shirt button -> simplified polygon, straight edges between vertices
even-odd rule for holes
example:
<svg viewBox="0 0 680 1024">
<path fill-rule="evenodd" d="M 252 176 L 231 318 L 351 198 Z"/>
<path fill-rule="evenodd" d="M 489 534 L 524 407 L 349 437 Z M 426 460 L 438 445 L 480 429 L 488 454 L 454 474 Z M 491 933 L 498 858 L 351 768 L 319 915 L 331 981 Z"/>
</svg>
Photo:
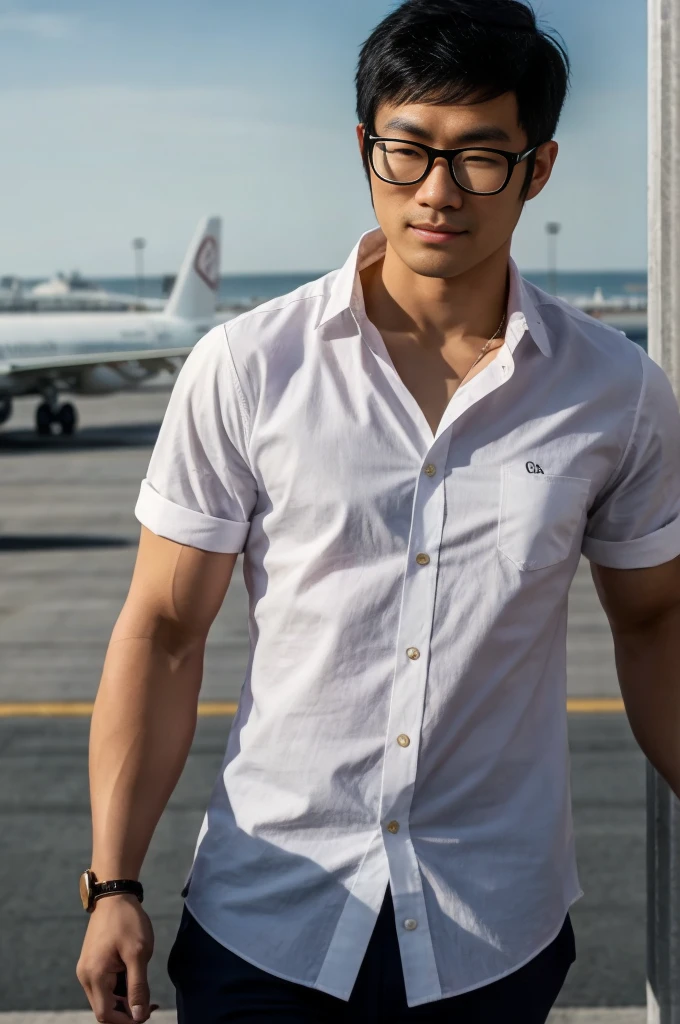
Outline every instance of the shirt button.
<svg viewBox="0 0 680 1024">
<path fill-rule="evenodd" d="M 428 464 L 424 469 L 425 474 L 431 477 L 435 475 L 437 470 L 436 471 L 436 466 L 432 464 Z"/>
<path fill-rule="evenodd" d="M 421 553 L 416 556 L 416 561 L 418 565 L 423 566 L 427 566 L 430 562 L 430 556 L 424 553 Z"/>
<path fill-rule="evenodd" d="M 406 919 L 404 922 L 404 926 L 406 930 L 412 931 L 417 928 L 417 921 L 413 919 Z"/>
<path fill-rule="evenodd" d="M 398 736 L 397 742 L 400 746 L 404 748 L 408 747 L 410 744 L 410 739 L 406 734 L 402 734 Z"/>
<path fill-rule="evenodd" d="M 420 659 L 420 653 L 418 649 L 414 647 L 407 648 L 407 655 L 410 659 L 414 661 Z"/>
<path fill-rule="evenodd" d="M 391 834 L 398 834 L 400 827 L 399 822 L 393 821 L 388 824 L 387 829 Z"/>
</svg>

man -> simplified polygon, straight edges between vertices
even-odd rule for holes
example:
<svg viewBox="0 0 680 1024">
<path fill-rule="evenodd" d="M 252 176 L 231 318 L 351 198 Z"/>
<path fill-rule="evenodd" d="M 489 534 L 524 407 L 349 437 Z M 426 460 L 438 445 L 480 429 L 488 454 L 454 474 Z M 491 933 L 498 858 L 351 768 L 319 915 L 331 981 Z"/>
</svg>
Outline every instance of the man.
<svg viewBox="0 0 680 1024">
<path fill-rule="evenodd" d="M 250 603 L 251 657 L 238 711 L 199 840 L 180 929 L 169 961 L 181 1024 L 229 1022 L 430 1021 L 544 1023 L 576 954 L 568 909 L 579 896 L 570 810 L 565 668 L 567 594 L 582 551 L 589 559 L 615 638 L 619 674 L 630 722 L 644 752 L 680 794 L 680 686 L 680 416 L 667 379 L 643 352 L 620 335 L 523 281 L 509 255 L 521 209 L 547 185 L 558 151 L 554 136 L 569 79 L 567 54 L 538 28 L 531 10 L 515 0 L 408 0 L 381 24 L 363 47 L 358 73 L 359 140 L 380 228 L 364 236 L 342 270 L 211 331 L 194 349 L 174 389 L 136 510 L 144 529 L 130 593 L 112 637 L 93 718 L 91 756 L 94 850 L 88 885 L 119 883 L 84 895 L 94 908 L 77 971 L 100 1022 L 124 1022 L 113 991 L 118 971 L 127 970 L 127 1006 L 136 1021 L 150 1015 L 146 970 L 154 939 L 136 884 L 152 833 L 183 768 L 194 732 L 205 642 L 241 550 Z M 324 153 L 310 135 L 310 173 L 323 174 Z"/>
</svg>

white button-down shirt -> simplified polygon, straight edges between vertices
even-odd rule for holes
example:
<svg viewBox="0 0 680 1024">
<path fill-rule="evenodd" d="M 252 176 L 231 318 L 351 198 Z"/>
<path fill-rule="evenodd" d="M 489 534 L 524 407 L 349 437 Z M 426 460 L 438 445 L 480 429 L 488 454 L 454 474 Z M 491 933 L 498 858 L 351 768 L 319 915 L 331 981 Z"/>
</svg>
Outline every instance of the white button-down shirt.
<svg viewBox="0 0 680 1024">
<path fill-rule="evenodd" d="M 495 360 L 455 392 L 434 435 L 421 409 L 398 375 L 379 333 L 366 317 L 359 271 L 384 253 L 385 237 L 376 230 L 363 237 L 344 268 L 213 330 L 200 341 L 179 374 L 135 511 L 151 531 L 183 544 L 218 552 L 244 552 L 244 573 L 249 595 L 251 659 L 225 757 L 198 841 L 187 905 L 200 924 L 222 944 L 270 973 L 348 1000 L 388 884 L 392 891 L 409 1006 L 413 1006 L 481 987 L 519 968 L 555 939 L 570 905 L 580 896 L 571 819 L 566 704 L 567 593 L 582 552 L 600 565 L 624 569 L 659 565 L 680 554 L 680 417 L 669 383 L 657 365 L 623 336 L 523 281 L 513 263 L 507 337 Z"/>
</svg>

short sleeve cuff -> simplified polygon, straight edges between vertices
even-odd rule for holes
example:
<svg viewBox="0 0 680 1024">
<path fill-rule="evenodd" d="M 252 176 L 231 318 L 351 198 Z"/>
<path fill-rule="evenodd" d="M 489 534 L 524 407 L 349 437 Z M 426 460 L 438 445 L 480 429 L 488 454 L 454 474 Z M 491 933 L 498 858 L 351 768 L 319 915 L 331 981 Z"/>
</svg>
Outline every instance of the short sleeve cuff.
<svg viewBox="0 0 680 1024">
<path fill-rule="evenodd" d="M 585 536 L 582 549 L 584 555 L 592 562 L 603 567 L 623 570 L 655 567 L 671 561 L 680 555 L 680 517 L 658 531 L 643 538 L 622 542 L 602 541 Z"/>
<path fill-rule="evenodd" d="M 218 553 L 239 553 L 243 550 L 251 524 L 218 519 L 175 504 L 162 496 L 152 487 L 148 480 L 143 480 L 135 510 L 135 515 L 141 524 L 157 535 L 171 540 L 177 543 L 207 551 Z"/>
</svg>

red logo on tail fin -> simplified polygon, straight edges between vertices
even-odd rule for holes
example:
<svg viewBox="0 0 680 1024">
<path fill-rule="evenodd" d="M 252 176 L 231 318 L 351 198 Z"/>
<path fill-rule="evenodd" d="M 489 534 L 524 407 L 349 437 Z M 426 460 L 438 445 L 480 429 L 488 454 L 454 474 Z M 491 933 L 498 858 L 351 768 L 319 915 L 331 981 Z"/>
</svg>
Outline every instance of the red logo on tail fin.
<svg viewBox="0 0 680 1024">
<path fill-rule="evenodd" d="M 195 271 L 211 290 L 217 291 L 219 286 L 219 246 L 217 240 L 212 236 L 207 235 L 202 241 L 198 249 L 194 263 Z"/>
</svg>

